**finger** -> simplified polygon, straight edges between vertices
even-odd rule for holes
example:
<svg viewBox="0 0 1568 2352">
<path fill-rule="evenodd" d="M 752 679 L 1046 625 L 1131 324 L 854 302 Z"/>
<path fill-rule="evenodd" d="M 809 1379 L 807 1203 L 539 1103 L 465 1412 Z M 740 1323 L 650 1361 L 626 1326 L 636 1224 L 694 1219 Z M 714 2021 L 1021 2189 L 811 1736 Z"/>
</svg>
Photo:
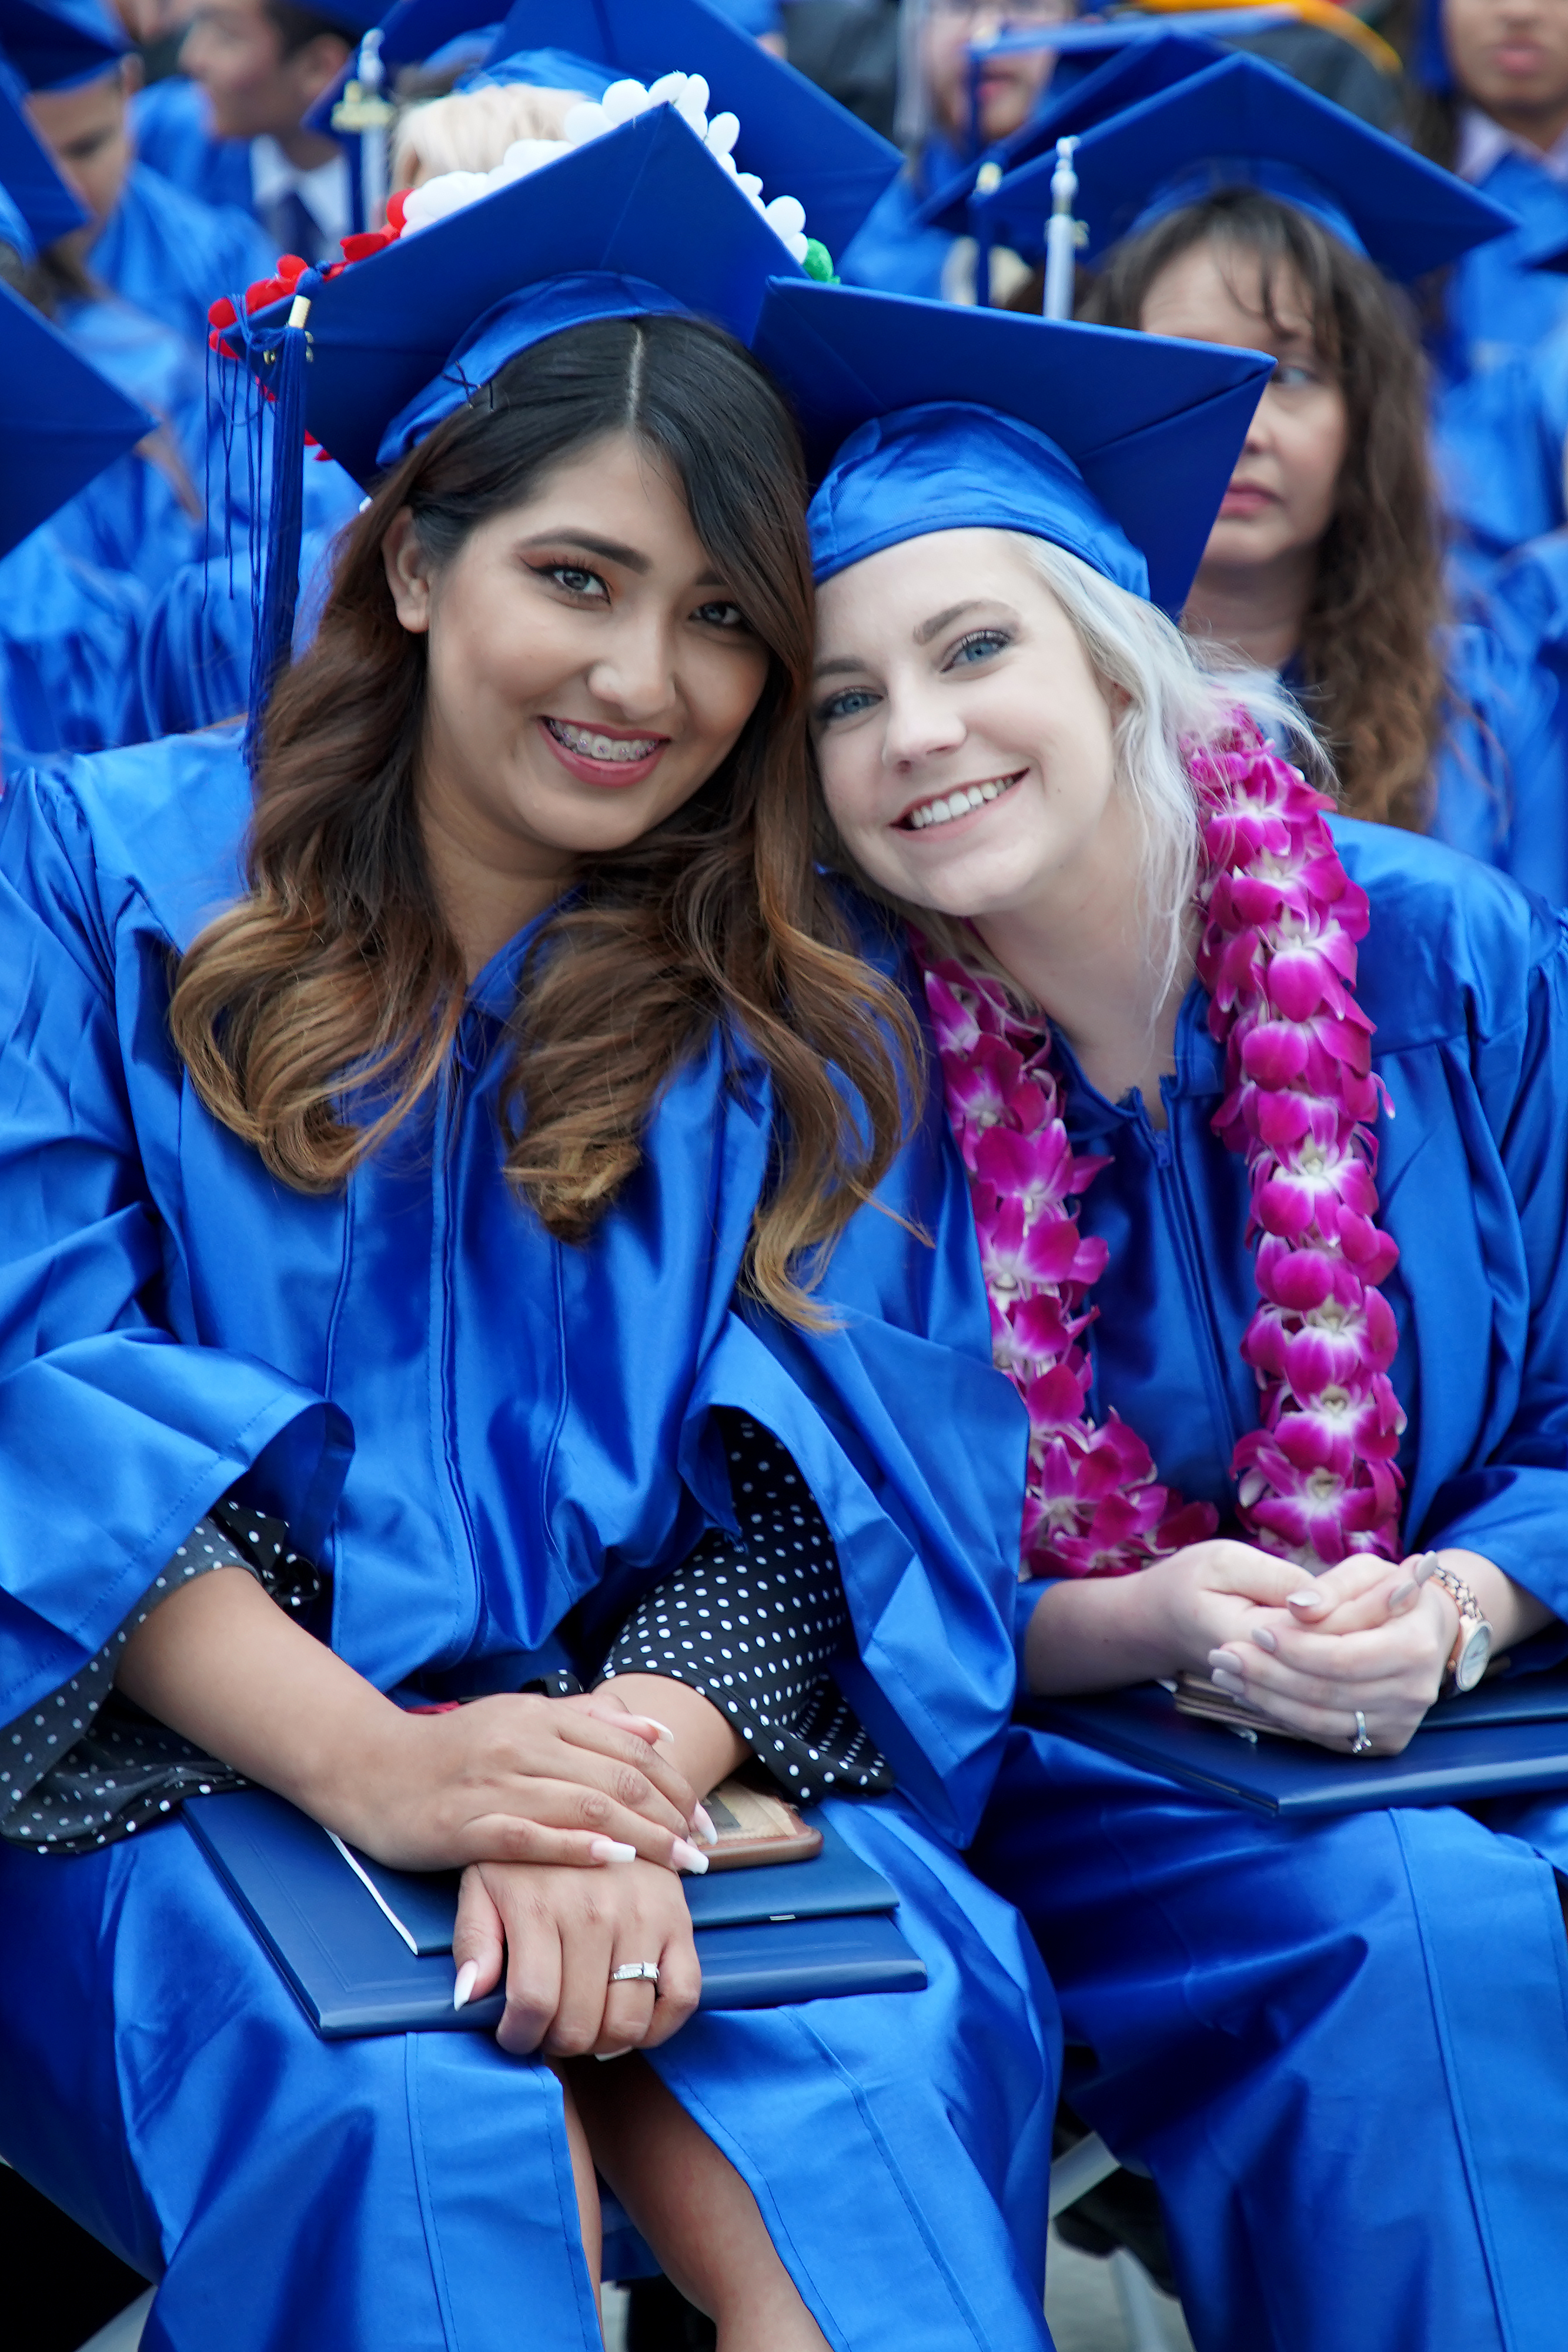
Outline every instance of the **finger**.
<svg viewBox="0 0 1568 2352">
<path fill-rule="evenodd" d="M 1280 1660 L 1252 1654 L 1239 1669 L 1235 1653 L 1212 1653 L 1210 1671 L 1218 1687 L 1246 1704 L 1261 1706 L 1281 1700 L 1346 1713 L 1375 1708 L 1403 1713 L 1413 1706 L 1423 1712 L 1436 1696 L 1441 1666 L 1434 1655 L 1420 1651 L 1388 1660 L 1384 1672 L 1354 1677 L 1331 1673 L 1305 1674 Z"/>
<path fill-rule="evenodd" d="M 613 1970 L 629 1958 L 618 1947 L 612 1961 L 611 1979 L 606 1994 L 600 2036 L 593 2053 L 602 2059 L 621 2055 L 643 2044 L 653 2019 L 659 1985 L 650 1979 L 614 1981 Z M 641 1947 L 630 1958 L 638 1961 L 654 1957 Z"/>
<path fill-rule="evenodd" d="M 531 2054 L 542 2045 L 559 2009 L 561 1996 L 562 1961 L 560 1937 L 555 1923 L 544 1907 L 525 1900 L 507 1901 L 504 1893 L 501 1899 L 507 1931 L 507 1955 L 505 2011 L 496 2034 L 499 2045 L 513 2055 Z"/>
<path fill-rule="evenodd" d="M 1338 1707 L 1326 1707 L 1272 1696 L 1262 1711 L 1274 1722 L 1329 1749 L 1349 1756 L 1360 1733 L 1354 1711 Z M 1403 1751 L 1418 1727 L 1420 1716 L 1402 1709 L 1385 1717 L 1364 1707 L 1361 1711 L 1370 1746 L 1360 1754 L 1395 1755 Z"/>
<path fill-rule="evenodd" d="M 656 2047 L 674 2034 L 697 2008 L 701 1991 L 701 1969 L 689 1921 L 674 1927 L 668 1935 L 659 1958 L 661 1973 L 654 2012 L 642 2046 L 645 2049 Z"/>
<path fill-rule="evenodd" d="M 1343 1601 L 1356 1600 L 1390 1575 L 1391 1564 L 1375 1553 L 1356 1553 L 1314 1577 L 1298 1577 L 1284 1599 L 1292 1614 L 1303 1622 L 1319 1622 Z"/>
<path fill-rule="evenodd" d="M 1391 1620 L 1384 1617 L 1372 1626 L 1338 1634 L 1281 1624 L 1273 1645 L 1230 1641 L 1209 1653 L 1209 1664 L 1270 1686 L 1273 1675 L 1288 1672 L 1348 1687 L 1390 1679 L 1412 1672 L 1424 1673 L 1446 1655 L 1441 1627 L 1428 1616 L 1406 1612 Z"/>
<path fill-rule="evenodd" d="M 454 1996 L 454 2009 L 463 2009 L 472 2000 L 488 1994 L 499 1980 L 504 1951 L 504 1930 L 501 1916 L 477 1869 L 465 1869 L 460 1886 L 452 1949 L 456 1970 Z"/>
<path fill-rule="evenodd" d="M 707 1858 L 685 1834 L 653 1826 L 643 1816 L 613 1802 L 602 1793 L 576 1784 L 534 1781 L 527 1790 L 528 1812 L 489 1811 L 455 1822 L 450 1833 L 452 1851 L 441 1857 L 444 1862 L 487 1860 L 564 1862 L 580 1866 L 624 1861 L 638 1857 L 674 1871 L 702 1874 L 708 1867 Z"/>
<path fill-rule="evenodd" d="M 673 1748 L 675 1738 L 670 1727 L 653 1717 L 632 1711 L 609 1687 L 602 1687 L 578 1703 L 581 1713 L 599 1719 L 610 1721 L 648 1741 L 656 1748 Z"/>
<path fill-rule="evenodd" d="M 598 2045 L 603 2031 L 612 1956 L 622 1931 L 619 1905 L 599 1904 L 590 1882 L 584 1882 L 582 1892 L 565 1911 L 558 1913 L 561 1957 L 559 1999 L 541 2045 L 551 2056 L 583 2056 Z"/>
<path fill-rule="evenodd" d="M 697 1792 L 653 1739 L 623 1727 L 632 1718 L 609 1723 L 601 1717 L 563 1708 L 560 1738 L 570 1759 L 558 1768 L 607 1790 L 617 1801 L 641 1812 L 658 1824 L 681 1831 L 689 1829 Z"/>
</svg>

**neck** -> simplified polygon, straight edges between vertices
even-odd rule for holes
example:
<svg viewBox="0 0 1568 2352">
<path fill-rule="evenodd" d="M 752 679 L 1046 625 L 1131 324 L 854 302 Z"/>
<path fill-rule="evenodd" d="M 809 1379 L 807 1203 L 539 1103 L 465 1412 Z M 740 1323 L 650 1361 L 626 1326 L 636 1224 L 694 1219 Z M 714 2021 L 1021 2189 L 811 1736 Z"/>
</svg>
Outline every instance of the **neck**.
<svg viewBox="0 0 1568 2352">
<path fill-rule="evenodd" d="M 1568 130 L 1568 98 L 1553 104 L 1528 106 L 1487 105 L 1482 110 L 1503 131 L 1544 152 L 1549 152 Z"/>
<path fill-rule="evenodd" d="M 425 782 L 419 802 L 423 845 L 441 912 L 462 954 L 466 980 L 470 984 L 506 944 L 559 897 L 571 879 L 576 861 L 565 855 L 507 838 L 501 842 L 434 781 Z"/>
<path fill-rule="evenodd" d="M 1186 939 L 1176 974 L 1166 988 L 1151 964 L 1143 927 L 1130 912 L 1126 877 L 1136 849 L 1123 837 L 1130 828 L 1116 826 L 1117 840 L 1106 843 L 1089 871 L 1062 873 L 1029 906 L 976 919 L 975 927 L 990 952 L 1068 1043 L 1089 1081 L 1112 1103 L 1136 1090 L 1157 1128 L 1166 1124 L 1159 1081 L 1175 1068 L 1175 1034 L 1180 1006 L 1192 973 L 1194 940 Z"/>
<path fill-rule="evenodd" d="M 1245 666 L 1270 671 L 1279 671 L 1299 649 L 1316 579 L 1319 550 L 1312 545 L 1291 550 L 1267 565 L 1228 566 L 1206 561 L 1200 568 L 1182 617 L 1186 635 L 1214 646 Z"/>
<path fill-rule="evenodd" d="M 337 142 L 324 134 L 297 126 L 289 130 L 276 131 L 272 134 L 289 163 L 298 171 L 310 171 L 339 157 L 342 152 Z"/>
</svg>

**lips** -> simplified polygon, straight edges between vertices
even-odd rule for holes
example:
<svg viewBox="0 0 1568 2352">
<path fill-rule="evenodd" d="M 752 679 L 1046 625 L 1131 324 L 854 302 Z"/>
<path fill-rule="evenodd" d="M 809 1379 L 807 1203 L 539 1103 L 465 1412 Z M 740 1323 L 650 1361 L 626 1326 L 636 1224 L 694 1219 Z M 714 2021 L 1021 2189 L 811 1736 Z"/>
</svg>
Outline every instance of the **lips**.
<svg viewBox="0 0 1568 2352">
<path fill-rule="evenodd" d="M 653 772 L 671 740 L 658 735 L 591 727 L 559 718 L 544 717 L 538 721 L 542 737 L 559 763 L 580 780 L 618 790 L 644 780 Z"/>
</svg>

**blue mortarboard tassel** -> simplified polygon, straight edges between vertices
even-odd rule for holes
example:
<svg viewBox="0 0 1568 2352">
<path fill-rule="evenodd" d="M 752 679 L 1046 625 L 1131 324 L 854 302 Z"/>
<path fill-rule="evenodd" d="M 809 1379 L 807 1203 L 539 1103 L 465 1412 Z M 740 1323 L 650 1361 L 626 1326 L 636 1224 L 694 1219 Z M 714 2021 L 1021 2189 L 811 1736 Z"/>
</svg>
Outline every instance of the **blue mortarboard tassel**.
<svg viewBox="0 0 1568 2352">
<path fill-rule="evenodd" d="M 253 766 L 258 756 L 265 712 L 277 676 L 290 657 L 298 590 L 302 520 L 306 396 L 310 342 L 308 322 L 312 302 L 323 281 L 319 271 L 308 268 L 297 279 L 286 324 L 272 329 L 263 356 L 267 387 L 272 394 L 273 444 L 265 583 L 253 645 L 246 746 Z"/>
</svg>

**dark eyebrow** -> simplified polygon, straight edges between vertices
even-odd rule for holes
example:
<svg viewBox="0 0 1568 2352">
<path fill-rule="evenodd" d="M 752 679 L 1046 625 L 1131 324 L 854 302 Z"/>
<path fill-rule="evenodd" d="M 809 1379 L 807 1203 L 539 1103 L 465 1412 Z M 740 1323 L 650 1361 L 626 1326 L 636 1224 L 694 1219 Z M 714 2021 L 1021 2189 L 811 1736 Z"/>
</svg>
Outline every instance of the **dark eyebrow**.
<svg viewBox="0 0 1568 2352">
<path fill-rule="evenodd" d="M 821 663 L 815 667 L 813 676 L 819 679 L 839 675 L 853 674 L 865 668 L 866 665 L 860 657 L 849 656 Z"/>
<path fill-rule="evenodd" d="M 573 530 L 538 532 L 522 543 L 528 548 L 549 547 L 571 549 L 612 562 L 639 574 L 646 574 L 653 569 L 651 559 L 631 547 Z"/>
</svg>

